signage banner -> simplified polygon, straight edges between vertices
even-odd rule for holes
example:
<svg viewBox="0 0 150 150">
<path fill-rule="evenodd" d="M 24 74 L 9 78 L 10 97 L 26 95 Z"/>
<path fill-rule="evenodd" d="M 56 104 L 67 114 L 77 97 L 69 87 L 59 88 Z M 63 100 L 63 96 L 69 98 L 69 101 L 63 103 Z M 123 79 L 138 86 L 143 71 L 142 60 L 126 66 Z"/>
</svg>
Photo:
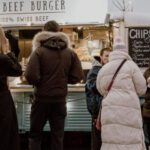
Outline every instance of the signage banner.
<svg viewBox="0 0 150 150">
<path fill-rule="evenodd" d="M 0 24 L 3 26 L 27 25 L 39 25 L 43 24 L 49 20 L 55 20 L 60 23 L 63 24 L 93 24 L 97 24 L 98 23 L 103 24 L 105 20 L 107 12 L 108 4 L 107 0 L 0 0 Z"/>
<path fill-rule="evenodd" d="M 136 64 L 140 67 L 148 67 L 148 66 L 150 62 L 150 27 L 133 27 L 129 28 L 128 36 L 129 48 L 129 53 L 132 58 Z"/>
</svg>

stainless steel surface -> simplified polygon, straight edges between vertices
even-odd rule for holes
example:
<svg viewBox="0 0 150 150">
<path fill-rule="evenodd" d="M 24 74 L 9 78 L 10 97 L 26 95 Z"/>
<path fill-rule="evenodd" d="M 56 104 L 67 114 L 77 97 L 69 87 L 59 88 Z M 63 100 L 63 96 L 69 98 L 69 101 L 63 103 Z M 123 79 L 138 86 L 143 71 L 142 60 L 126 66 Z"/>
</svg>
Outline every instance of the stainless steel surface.
<svg viewBox="0 0 150 150">
<path fill-rule="evenodd" d="M 19 85 L 14 86 L 10 86 L 11 93 L 12 92 L 33 92 L 34 88 L 33 90 L 33 86 L 29 85 L 17 84 Z M 73 85 L 69 84 L 68 87 L 68 91 L 71 92 L 84 92 L 85 90 L 85 84 L 79 84 Z"/>
</svg>

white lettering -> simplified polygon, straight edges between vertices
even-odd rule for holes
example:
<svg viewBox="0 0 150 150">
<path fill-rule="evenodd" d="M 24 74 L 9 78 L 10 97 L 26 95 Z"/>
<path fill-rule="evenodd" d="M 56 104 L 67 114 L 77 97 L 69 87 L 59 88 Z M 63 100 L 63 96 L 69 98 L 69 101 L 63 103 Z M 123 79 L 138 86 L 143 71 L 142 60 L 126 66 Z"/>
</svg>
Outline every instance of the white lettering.
<svg viewBox="0 0 150 150">
<path fill-rule="evenodd" d="M 147 29 L 131 29 L 129 33 L 129 37 L 132 39 L 143 39 L 149 37 L 150 37 L 150 28 L 149 30 Z"/>
</svg>

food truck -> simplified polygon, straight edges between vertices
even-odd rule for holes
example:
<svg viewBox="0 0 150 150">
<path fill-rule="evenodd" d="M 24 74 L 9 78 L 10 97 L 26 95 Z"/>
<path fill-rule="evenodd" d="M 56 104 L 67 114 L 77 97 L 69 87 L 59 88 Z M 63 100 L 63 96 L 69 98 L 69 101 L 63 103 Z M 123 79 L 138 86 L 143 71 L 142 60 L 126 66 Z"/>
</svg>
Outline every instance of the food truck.
<svg viewBox="0 0 150 150">
<path fill-rule="evenodd" d="M 16 1 L 6 0 L 0 0 L 0 23 L 3 28 L 7 34 L 11 34 L 13 38 L 17 39 L 18 47 L 12 44 L 11 47 L 12 51 L 17 49 L 19 50 L 18 59 L 22 66 L 23 71 L 24 71 L 31 53 L 32 51 L 32 40 L 35 34 L 41 31 L 43 27 L 44 23 L 50 20 L 55 20 L 62 26 L 62 31 L 66 33 L 69 37 L 71 42 L 71 48 L 76 52 L 80 59 L 82 64 L 83 69 L 85 73 L 85 78 L 83 82 L 75 85 L 68 85 L 67 108 L 68 115 L 67 115 L 65 127 L 65 131 L 91 131 L 91 117 L 87 110 L 85 94 L 84 85 L 86 79 L 86 75 L 88 71 L 91 67 L 92 56 L 95 53 L 99 54 L 100 50 L 104 47 L 111 47 L 112 30 L 109 24 L 107 12 L 107 0 L 94 0 L 90 1 L 84 0 L 77 0 L 73 1 L 67 0 L 20 0 Z M 20 132 L 24 132 L 29 131 L 30 123 L 30 113 L 31 103 L 33 88 L 31 85 L 28 85 L 24 77 L 24 76 L 14 79 L 10 79 L 10 87 L 14 100 L 16 107 L 19 125 Z M 46 124 L 45 130 L 49 130 L 49 128 Z"/>
</svg>

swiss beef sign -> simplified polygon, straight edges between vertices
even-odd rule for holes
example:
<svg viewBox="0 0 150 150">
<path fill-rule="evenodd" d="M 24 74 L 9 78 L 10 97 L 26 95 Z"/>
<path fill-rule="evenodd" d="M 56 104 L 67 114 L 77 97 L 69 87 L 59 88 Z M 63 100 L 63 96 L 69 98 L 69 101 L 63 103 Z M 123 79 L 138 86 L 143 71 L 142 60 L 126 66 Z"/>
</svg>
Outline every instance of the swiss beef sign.
<svg viewBox="0 0 150 150">
<path fill-rule="evenodd" d="M 108 0 L 0 0 L 0 24 L 3 26 L 15 26 L 36 25 L 42 25 L 46 22 L 50 20 L 55 20 L 61 24 L 93 24 L 91 23 L 96 24 L 94 23 L 104 24 L 106 17 L 108 5 Z"/>
<path fill-rule="evenodd" d="M 135 63 L 140 67 L 148 67 L 148 66 L 150 62 L 150 27 L 131 27 L 133 28 L 129 28 L 128 38 L 129 46 L 129 53 Z"/>
</svg>

